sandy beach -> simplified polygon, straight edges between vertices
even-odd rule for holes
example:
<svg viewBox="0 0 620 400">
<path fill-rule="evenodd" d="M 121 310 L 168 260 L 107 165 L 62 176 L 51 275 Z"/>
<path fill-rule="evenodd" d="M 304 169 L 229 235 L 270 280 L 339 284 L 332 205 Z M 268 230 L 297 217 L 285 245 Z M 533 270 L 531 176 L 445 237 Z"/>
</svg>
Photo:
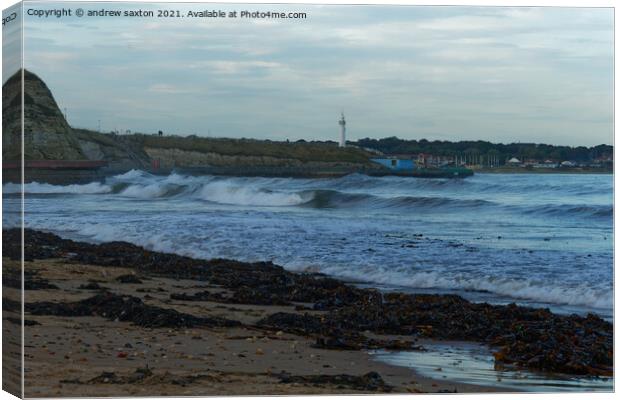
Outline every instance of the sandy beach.
<svg viewBox="0 0 620 400">
<path fill-rule="evenodd" d="M 120 284 L 115 278 L 134 274 L 131 269 L 67 263 L 63 260 L 47 259 L 26 263 L 26 270 L 36 272 L 39 277 L 55 284 L 60 288 L 27 291 L 26 302 L 73 302 L 91 297 L 99 290 L 79 289 L 83 285 L 94 282 L 116 294 L 141 297 L 148 304 L 177 310 L 189 314 L 226 318 L 239 321 L 246 326 L 227 328 L 158 329 L 141 327 L 129 322 L 109 321 L 101 317 L 26 316 L 26 394 L 33 397 L 64 396 L 197 395 L 302 394 L 402 392 L 406 393 L 452 391 L 489 391 L 493 389 L 423 378 L 407 368 L 395 367 L 375 361 L 365 351 L 328 350 L 313 347 L 315 341 L 308 337 L 250 327 L 263 317 L 278 312 L 301 313 L 290 306 L 229 305 L 213 302 L 186 302 L 169 300 L 169 293 L 181 289 L 218 291 L 214 286 L 197 285 L 195 281 L 158 278 L 144 279 L 143 283 Z M 4 259 L 4 268 L 18 268 L 20 263 Z M 373 372 L 379 373 L 379 380 L 363 376 Z M 386 339 L 405 339 L 397 336 L 385 336 Z"/>
<path fill-rule="evenodd" d="M 334 328 L 335 316 L 353 305 L 360 319 L 368 315 L 369 302 L 361 297 L 374 295 L 375 291 L 355 288 L 322 276 L 303 276 L 286 272 L 268 263 L 247 264 L 224 260 L 204 261 L 152 252 L 122 242 L 94 245 L 64 240 L 50 234 L 27 230 L 25 273 L 25 395 L 29 397 L 66 396 L 317 394 L 326 393 L 496 392 L 497 388 L 474 386 L 419 376 L 412 369 L 392 366 L 373 360 L 368 350 L 381 349 L 424 351 L 424 338 L 457 337 L 442 332 L 441 312 L 437 312 L 437 324 L 406 327 L 399 322 L 353 321 L 339 321 L 339 328 Z M 3 261 L 4 285 L 3 314 L 5 331 L 18 328 L 19 318 L 19 261 L 15 260 L 15 231 L 4 231 L 5 255 Z M 611 356 L 605 336 L 611 325 L 593 316 L 576 320 L 582 327 L 588 325 L 586 337 L 576 329 L 571 333 L 575 339 L 572 349 L 578 354 L 588 351 L 600 351 Z M 590 370 L 599 374 L 607 371 L 596 353 L 580 360 L 573 354 L 574 371 Z M 500 357 L 506 362 L 519 359 L 518 347 L 507 346 Z M 564 330 L 572 330 L 567 317 L 553 317 L 564 323 Z M 530 309 L 514 308 L 511 313 L 516 316 Z M 544 359 L 546 369 L 556 369 L 551 360 Z M 425 306 L 434 308 L 430 297 Z M 390 316 L 387 310 L 378 319 Z M 556 334 L 563 331 L 555 324 Z M 541 353 L 538 358 L 551 357 Z"/>
</svg>

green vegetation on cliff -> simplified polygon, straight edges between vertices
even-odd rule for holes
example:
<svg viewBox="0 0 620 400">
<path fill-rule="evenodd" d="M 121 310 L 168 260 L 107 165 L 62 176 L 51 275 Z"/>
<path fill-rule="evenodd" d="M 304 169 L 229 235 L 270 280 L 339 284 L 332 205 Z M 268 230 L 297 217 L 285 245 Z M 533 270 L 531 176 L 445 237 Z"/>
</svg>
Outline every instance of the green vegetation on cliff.
<svg viewBox="0 0 620 400">
<path fill-rule="evenodd" d="M 363 150 L 354 147 L 340 148 L 335 144 L 320 142 L 287 142 L 264 140 L 220 138 L 209 138 L 193 136 L 186 137 L 176 136 L 162 136 L 136 134 L 131 137 L 140 144 L 142 148 L 175 149 L 205 153 L 214 153 L 227 156 L 268 157 L 284 159 L 293 159 L 305 162 L 335 162 L 358 163 L 368 163 L 370 154 Z"/>
</svg>

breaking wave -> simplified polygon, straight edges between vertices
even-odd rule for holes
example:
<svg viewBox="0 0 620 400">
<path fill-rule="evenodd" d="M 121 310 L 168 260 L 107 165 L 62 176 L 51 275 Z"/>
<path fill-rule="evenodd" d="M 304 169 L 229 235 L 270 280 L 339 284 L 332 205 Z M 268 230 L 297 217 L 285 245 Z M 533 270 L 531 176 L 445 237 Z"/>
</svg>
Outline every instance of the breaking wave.
<svg viewBox="0 0 620 400">
<path fill-rule="evenodd" d="M 613 202 L 611 176 L 520 176 L 478 175 L 465 180 L 421 179 L 351 175 L 339 178 L 317 179 L 200 176 L 178 173 L 162 176 L 135 170 L 90 184 L 54 185 L 33 182 L 26 184 L 26 224 L 33 228 L 52 230 L 78 240 L 105 242 L 123 240 L 155 250 L 200 258 L 224 257 L 247 261 L 271 260 L 292 270 L 314 271 L 349 280 L 366 282 L 377 287 L 408 288 L 412 291 L 447 292 L 492 302 L 513 301 L 528 304 L 542 304 L 569 310 L 612 310 L 613 253 L 612 240 Z M 7 194 L 3 219 L 4 226 L 20 226 L 21 185 L 5 184 L 2 191 Z"/>
<path fill-rule="evenodd" d="M 129 185 L 119 192 L 119 195 L 127 197 L 142 199 L 149 199 L 166 197 L 170 197 L 179 194 L 183 192 L 183 186 L 175 185 L 149 184 L 151 185 Z"/>
<path fill-rule="evenodd" d="M 427 289 L 486 292 L 517 300 L 524 300 L 562 305 L 581 306 L 605 309 L 611 309 L 613 305 L 613 290 L 602 288 L 594 288 L 588 285 L 562 286 L 564 285 L 550 286 L 551 282 L 544 283 L 540 281 L 530 280 L 522 278 L 512 278 L 493 276 L 485 276 L 466 274 L 452 274 L 445 272 L 410 272 L 371 267 L 351 269 L 336 267 L 318 267 L 314 266 L 310 272 L 320 272 L 336 277 L 353 281 L 387 285 L 393 287 L 398 287 L 414 289 Z M 306 267 L 296 267 L 290 265 L 286 267 L 299 272 L 307 271 Z"/>
<path fill-rule="evenodd" d="M 502 191 L 546 192 L 565 190 L 567 199 L 580 198 L 575 190 L 584 190 L 582 185 L 573 185 L 566 188 L 559 184 L 547 185 L 523 181 L 523 176 L 504 184 L 495 179 L 488 181 L 441 179 L 417 179 L 397 177 L 376 177 L 354 174 L 339 178 L 326 179 L 254 178 L 204 176 L 192 176 L 175 173 L 165 176 L 158 176 L 139 170 L 132 170 L 126 173 L 107 178 L 104 182 L 94 182 L 86 184 L 56 185 L 36 182 L 24 184 L 25 193 L 30 195 L 69 194 L 111 195 L 144 200 L 177 197 L 228 205 L 272 207 L 294 207 L 336 209 L 400 210 L 434 212 L 445 212 L 466 210 L 479 211 L 501 211 L 519 215 L 559 218 L 572 217 L 602 219 L 610 219 L 613 215 L 613 205 L 588 204 L 508 204 L 501 198 L 483 194 L 491 191 L 495 196 Z M 21 185 L 9 183 L 3 186 L 3 194 L 17 194 L 21 192 Z"/>
<path fill-rule="evenodd" d="M 199 191 L 199 197 L 204 200 L 221 204 L 242 205 L 267 206 L 277 207 L 278 206 L 293 206 L 302 204 L 307 202 L 309 198 L 300 193 L 291 193 L 275 191 L 266 189 L 240 185 L 227 181 L 218 181 L 204 185 Z"/>
<path fill-rule="evenodd" d="M 155 176 L 145 171 L 133 169 L 123 174 L 122 174 L 114 176 L 112 179 L 125 180 L 129 180 L 142 179 L 150 177 L 151 177 Z"/>
<path fill-rule="evenodd" d="M 443 208 L 452 209 L 465 208 L 469 209 L 496 205 L 490 201 L 473 199 L 456 199 L 444 197 L 427 197 L 405 196 L 386 197 L 367 194 L 341 192 L 332 190 L 318 190 L 305 192 L 311 199 L 304 205 L 319 208 L 343 208 L 366 207 L 373 208 L 422 209 Z"/>
<path fill-rule="evenodd" d="M 613 206 L 609 205 L 585 205 L 562 204 L 559 205 L 553 204 L 537 206 L 522 210 L 525 214 L 534 214 L 544 216 L 567 217 L 575 216 L 605 218 L 611 218 L 613 215 Z"/>
</svg>

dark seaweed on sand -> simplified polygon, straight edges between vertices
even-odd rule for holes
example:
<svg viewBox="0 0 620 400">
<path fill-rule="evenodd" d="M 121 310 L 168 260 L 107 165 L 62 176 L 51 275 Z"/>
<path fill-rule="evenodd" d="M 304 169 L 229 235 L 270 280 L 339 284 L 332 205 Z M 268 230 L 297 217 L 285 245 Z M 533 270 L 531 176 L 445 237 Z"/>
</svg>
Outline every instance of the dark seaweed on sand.
<svg viewBox="0 0 620 400">
<path fill-rule="evenodd" d="M 248 304 L 267 304 L 280 305 L 292 303 L 312 304 L 313 314 L 276 313 L 257 323 L 263 329 L 271 329 L 315 337 L 317 347 L 338 349 L 367 348 L 375 346 L 362 332 L 481 342 L 498 347 L 495 357 L 498 364 L 514 364 L 527 369 L 585 375 L 613 375 L 613 325 L 592 313 L 586 316 L 554 314 L 547 309 L 523 307 L 515 305 L 492 305 L 485 303 L 473 303 L 454 295 L 418 295 L 398 293 L 383 294 L 375 290 L 358 288 L 320 274 L 300 274 L 289 272 L 270 262 L 247 263 L 224 259 L 200 260 L 171 254 L 157 253 L 125 242 L 114 242 L 97 245 L 62 239 L 55 235 L 26 229 L 26 256 L 31 259 L 64 257 L 69 262 L 129 268 L 142 275 L 203 281 L 226 288 L 234 294 L 224 297 L 208 294 L 171 294 L 172 299 L 231 302 L 242 301 Z M 112 310 L 100 302 L 104 297 L 97 297 L 70 305 L 71 312 L 78 310 L 86 315 L 95 314 L 129 319 L 136 323 L 151 324 L 139 316 L 144 312 L 157 321 L 159 312 L 163 321 L 176 321 L 182 326 L 200 323 L 198 318 L 142 304 L 135 298 L 111 298 Z M 16 258 L 20 252 L 18 230 L 4 230 L 5 255 Z M 35 312 L 43 305 L 31 306 L 28 311 Z M 48 313 L 55 307 L 47 303 L 44 308 Z M 63 305 L 57 312 L 65 312 L 67 305 Z M 126 308 L 136 311 L 124 314 Z"/>
<path fill-rule="evenodd" d="M 68 303 L 41 302 L 29 303 L 25 304 L 25 310 L 32 315 L 79 316 L 88 316 L 97 315 L 111 320 L 128 321 L 140 326 L 150 328 L 159 328 L 163 327 L 184 328 L 203 326 L 229 327 L 239 325 L 238 322 L 222 318 L 210 317 L 198 317 L 173 310 L 144 304 L 141 299 L 130 296 L 122 296 L 109 293 L 102 293 L 84 300 Z"/>
</svg>

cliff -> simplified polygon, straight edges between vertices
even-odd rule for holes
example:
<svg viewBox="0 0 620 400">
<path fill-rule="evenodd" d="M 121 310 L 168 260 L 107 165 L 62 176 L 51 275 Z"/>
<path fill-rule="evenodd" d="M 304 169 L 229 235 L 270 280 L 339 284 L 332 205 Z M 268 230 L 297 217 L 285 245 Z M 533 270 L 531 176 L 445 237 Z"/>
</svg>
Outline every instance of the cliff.
<svg viewBox="0 0 620 400">
<path fill-rule="evenodd" d="M 145 135 L 147 134 L 119 135 L 105 134 L 89 130 L 73 128 L 66 121 L 47 85 L 36 75 L 24 69 L 24 136 L 25 160 L 102 160 L 108 163 L 107 171 L 114 172 L 133 169 L 151 169 L 154 159 L 163 171 L 176 168 L 202 169 L 204 173 L 287 175 L 312 175 L 343 174 L 380 168 L 369 161 L 369 153 L 356 147 L 340 148 L 333 143 L 311 142 L 283 142 L 263 140 Z M 5 160 L 20 159 L 21 75 L 20 70 L 3 85 L 3 156 Z"/>
<path fill-rule="evenodd" d="M 51 92 L 45 83 L 36 75 L 24 69 L 23 103 L 24 107 L 24 158 L 28 160 L 79 160 L 85 158 L 73 132 L 59 108 Z M 22 92 L 21 70 L 7 80 L 3 87 L 3 156 L 6 161 L 18 158 L 20 150 Z"/>
<path fill-rule="evenodd" d="M 148 169 L 151 165 L 151 160 L 149 156 L 140 145 L 135 142 L 130 136 L 115 136 L 83 129 L 74 129 L 74 132 L 82 151 L 89 160 L 102 160 L 107 161 L 109 168 L 113 170 Z"/>
<path fill-rule="evenodd" d="M 145 152 L 120 138 L 115 139 L 100 133 L 72 128 L 66 120 L 50 90 L 43 80 L 29 70 L 24 70 L 23 102 L 24 106 L 24 159 L 29 160 L 105 160 L 114 168 L 120 169 L 143 168 L 150 166 L 149 157 Z M 22 97 L 21 70 L 7 80 L 3 87 L 3 160 L 16 160 L 20 158 L 21 112 Z"/>
</svg>

